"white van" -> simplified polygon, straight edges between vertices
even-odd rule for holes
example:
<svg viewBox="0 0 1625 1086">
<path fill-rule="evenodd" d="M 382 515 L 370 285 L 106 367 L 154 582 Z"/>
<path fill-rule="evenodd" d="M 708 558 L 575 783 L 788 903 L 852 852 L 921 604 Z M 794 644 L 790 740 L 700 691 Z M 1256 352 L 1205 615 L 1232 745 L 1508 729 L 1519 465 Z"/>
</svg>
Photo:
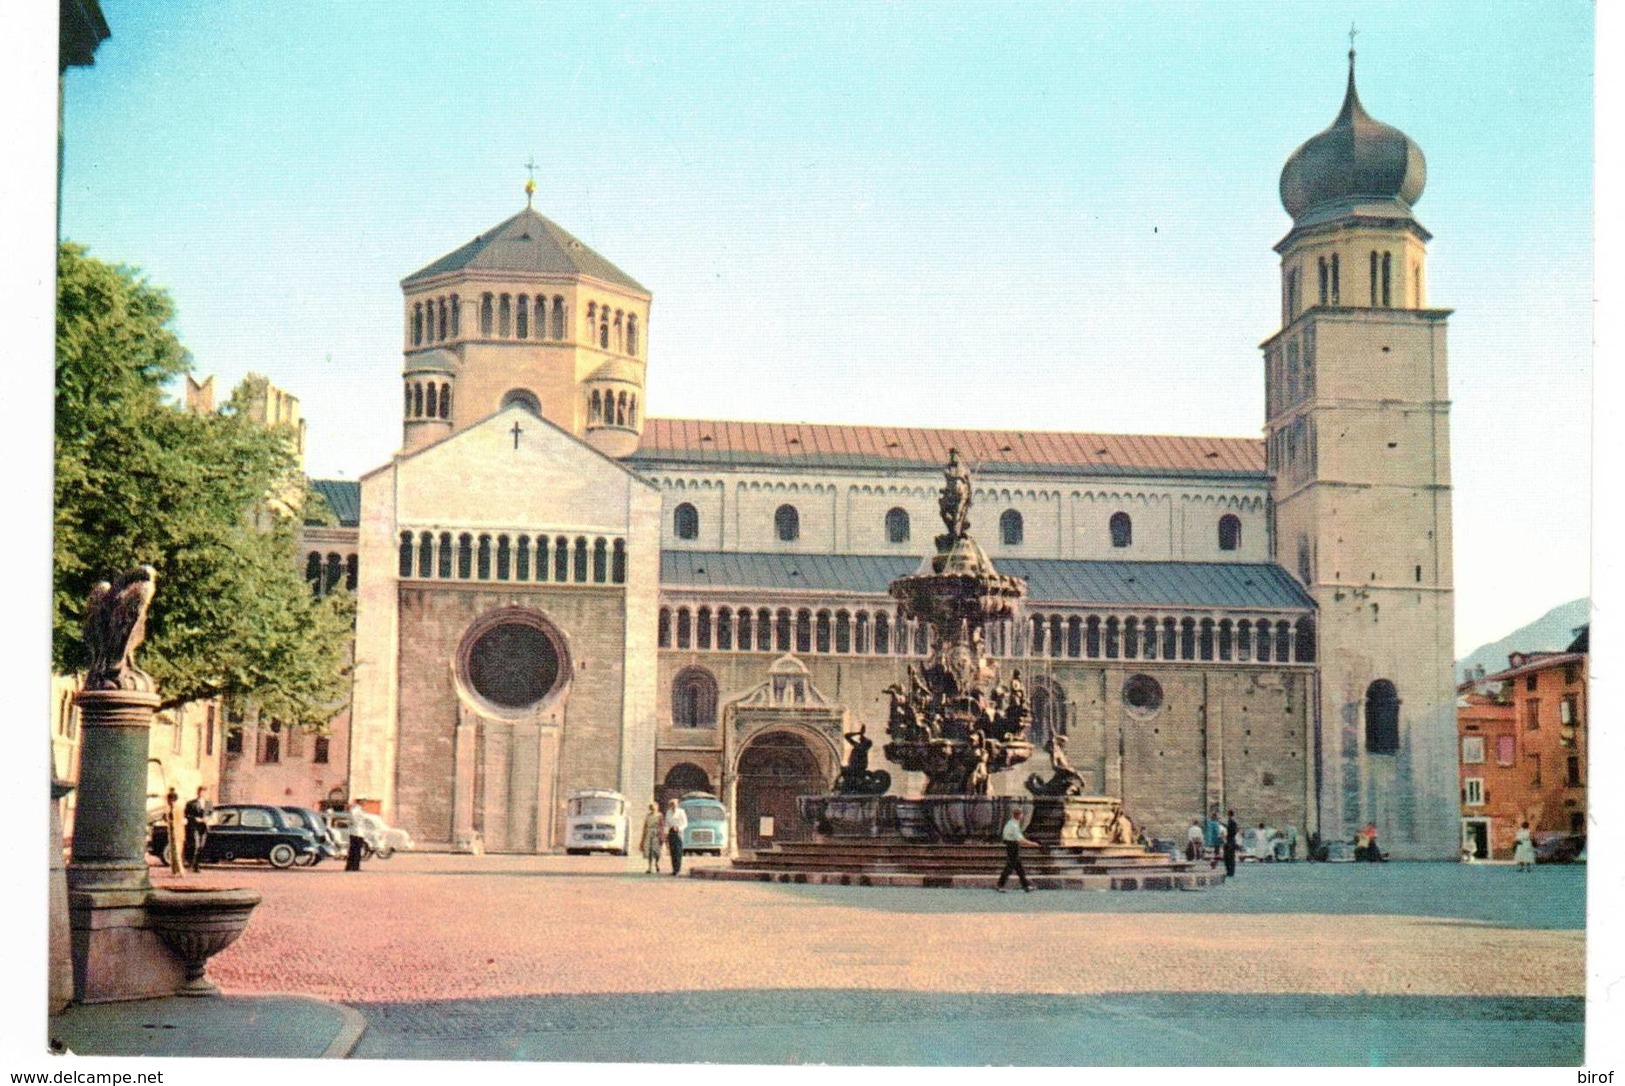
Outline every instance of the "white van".
<svg viewBox="0 0 1625 1086">
<path fill-rule="evenodd" d="M 605 789 L 581 789 L 571 793 L 567 799 L 565 845 L 567 853 L 577 855 L 597 851 L 608 851 L 625 856 L 628 852 L 629 827 L 625 797 L 617 792 Z"/>
</svg>

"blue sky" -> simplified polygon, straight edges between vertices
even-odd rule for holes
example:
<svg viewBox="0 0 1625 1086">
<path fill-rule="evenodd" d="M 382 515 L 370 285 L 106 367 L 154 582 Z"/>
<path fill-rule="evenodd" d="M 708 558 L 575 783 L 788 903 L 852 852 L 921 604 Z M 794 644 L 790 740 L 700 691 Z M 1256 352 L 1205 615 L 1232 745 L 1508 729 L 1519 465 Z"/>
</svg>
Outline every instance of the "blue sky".
<svg viewBox="0 0 1625 1086">
<path fill-rule="evenodd" d="M 649 411 L 659 415 L 1008 428 L 1259 435 L 1264 414 L 1260 343 L 1278 324 L 1275 243 L 1290 225 L 1275 193 L 1280 166 L 1295 147 L 1331 121 L 1341 101 L 1349 22 L 1359 25 L 1359 81 L 1366 108 L 1421 143 L 1431 175 L 1417 215 L 1431 231 L 1430 302 L 1455 309 L 1451 338 L 1459 647 L 1463 652 L 1588 591 L 1592 6 L 1576 0 L 1518 4 L 1412 3 L 847 5 L 260 3 L 103 0 L 113 36 L 68 82 L 62 232 L 103 258 L 137 265 L 175 296 L 179 330 L 199 368 L 227 386 L 254 369 L 300 397 L 310 428 L 310 472 L 356 478 L 398 445 L 399 279 L 522 207 L 526 158 L 537 160 L 538 207 L 651 289 Z M 1508 583 L 1507 572 L 1534 556 L 1541 567 Z"/>
</svg>

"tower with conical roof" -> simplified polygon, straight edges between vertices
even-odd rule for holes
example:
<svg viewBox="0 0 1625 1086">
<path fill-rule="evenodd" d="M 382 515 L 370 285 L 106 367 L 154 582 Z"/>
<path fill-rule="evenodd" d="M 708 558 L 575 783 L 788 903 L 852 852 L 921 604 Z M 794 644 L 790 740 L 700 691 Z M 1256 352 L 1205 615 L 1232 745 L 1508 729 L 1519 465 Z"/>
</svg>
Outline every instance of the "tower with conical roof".
<svg viewBox="0 0 1625 1086">
<path fill-rule="evenodd" d="M 1280 194 L 1293 226 L 1275 248 L 1281 258 L 1281 329 L 1265 343 L 1267 457 L 1272 480 L 1275 557 L 1304 582 L 1318 604 L 1319 685 L 1309 809 L 1325 839 L 1346 839 L 1368 823 L 1376 823 L 1382 848 L 1400 857 L 1454 858 L 1459 845 L 1454 726 L 1452 540 L 1445 310 L 1427 308 L 1426 232 L 1413 213 L 1426 181 L 1425 158 L 1414 140 L 1367 114 L 1357 93 L 1352 48 L 1345 99 L 1334 123 L 1295 150 L 1281 173 Z"/>
<path fill-rule="evenodd" d="M 404 279 L 403 451 L 411 452 L 517 403 L 616 458 L 635 451 L 641 431 L 651 296 L 638 282 L 531 207 L 525 209 Z"/>
</svg>

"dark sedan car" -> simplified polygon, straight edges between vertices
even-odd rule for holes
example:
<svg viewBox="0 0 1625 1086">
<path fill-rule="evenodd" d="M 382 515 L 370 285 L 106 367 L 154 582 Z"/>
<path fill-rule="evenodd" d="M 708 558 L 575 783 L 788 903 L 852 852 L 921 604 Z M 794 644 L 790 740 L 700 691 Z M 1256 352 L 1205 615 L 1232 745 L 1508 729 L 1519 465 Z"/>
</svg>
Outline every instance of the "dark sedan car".
<svg viewBox="0 0 1625 1086">
<path fill-rule="evenodd" d="M 309 830 L 319 846 L 318 851 L 307 858 L 302 856 L 296 863 L 301 866 L 313 865 L 324 858 L 337 858 L 343 855 L 343 850 L 338 843 L 323 814 L 313 809 L 293 806 L 281 806 L 281 811 L 290 824 Z"/>
<path fill-rule="evenodd" d="M 288 868 L 299 862 L 311 863 L 321 853 L 321 845 L 310 831 L 296 825 L 276 806 L 253 804 L 228 804 L 215 807 L 199 861 L 203 863 L 225 863 L 237 860 L 264 860 L 277 868 Z M 154 825 L 148 852 L 162 860 L 168 841 L 167 827 L 160 823 Z"/>
</svg>

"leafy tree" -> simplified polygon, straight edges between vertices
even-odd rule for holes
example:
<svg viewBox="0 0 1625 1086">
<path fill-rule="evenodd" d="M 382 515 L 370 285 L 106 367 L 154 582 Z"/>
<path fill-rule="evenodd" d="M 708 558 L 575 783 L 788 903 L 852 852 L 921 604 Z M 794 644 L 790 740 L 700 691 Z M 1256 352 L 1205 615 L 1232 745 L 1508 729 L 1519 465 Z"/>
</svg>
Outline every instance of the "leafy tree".
<svg viewBox="0 0 1625 1086">
<path fill-rule="evenodd" d="M 297 524 L 308 493 L 287 428 L 265 427 L 248 418 L 243 388 L 219 411 L 198 415 L 164 401 L 164 383 L 190 371 L 190 358 L 168 326 L 174 312 L 167 296 L 130 269 L 94 260 L 79 246 L 66 242 L 59 249 L 57 335 L 53 618 L 53 665 L 62 672 L 82 671 L 85 662 L 79 627 L 91 585 L 143 562 L 158 570 L 158 589 L 138 663 L 156 679 L 166 707 L 222 695 L 252 699 L 265 714 L 286 723 L 320 728 L 348 694 L 347 655 L 354 606 L 346 593 L 314 598 L 297 566 Z"/>
</svg>

